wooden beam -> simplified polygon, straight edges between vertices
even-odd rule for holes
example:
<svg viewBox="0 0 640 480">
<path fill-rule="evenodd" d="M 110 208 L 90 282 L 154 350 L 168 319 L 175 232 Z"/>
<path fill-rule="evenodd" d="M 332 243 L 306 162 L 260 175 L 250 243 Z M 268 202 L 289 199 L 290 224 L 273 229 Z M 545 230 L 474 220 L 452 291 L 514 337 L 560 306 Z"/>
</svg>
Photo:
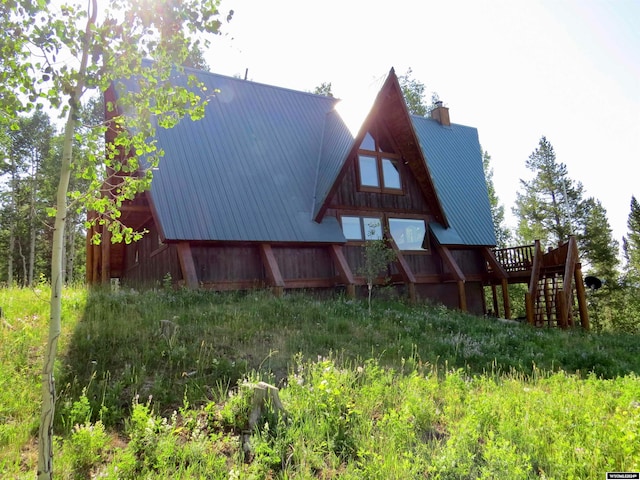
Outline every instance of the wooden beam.
<svg viewBox="0 0 640 480">
<path fill-rule="evenodd" d="M 567 256 L 565 264 L 565 268 L 563 278 L 564 300 L 564 304 L 568 312 L 571 306 L 572 283 L 574 279 L 575 270 L 578 262 L 578 253 L 576 240 L 574 236 L 570 236 L 568 241 Z M 568 319 L 568 314 L 567 312 L 567 321 Z"/>
<path fill-rule="evenodd" d="M 497 295 L 497 288 L 495 284 L 491 285 L 492 298 L 492 302 L 494 313 L 496 317 L 499 317 L 499 307 Z"/>
<path fill-rule="evenodd" d="M 581 269 L 581 264 L 577 262 L 575 270 L 574 278 L 576 289 L 580 319 L 582 327 L 586 330 L 590 330 L 590 323 L 586 297 L 586 293 Z"/>
<path fill-rule="evenodd" d="M 108 227 L 107 223 L 102 225 L 101 248 L 102 267 L 101 272 L 101 283 L 105 285 L 109 284 L 111 275 L 110 261 L 111 245 L 111 233 Z"/>
<path fill-rule="evenodd" d="M 452 273 L 456 281 L 460 281 L 465 282 L 466 280 L 465 276 L 455 260 L 452 255 L 450 251 L 447 247 L 438 244 L 437 249 L 444 261 L 446 265 Z"/>
<path fill-rule="evenodd" d="M 525 301 L 526 315 L 527 321 L 531 326 L 535 326 L 535 318 L 534 312 L 533 301 L 529 292 L 525 292 Z"/>
<path fill-rule="evenodd" d="M 270 244 L 263 243 L 259 245 L 260 253 L 265 270 L 269 283 L 273 288 L 273 292 L 276 296 L 280 296 L 283 292 L 285 285 L 284 281 L 271 246 Z"/>
<path fill-rule="evenodd" d="M 404 280 L 407 285 L 409 298 L 412 302 L 416 301 L 416 297 L 415 288 L 416 278 L 406 260 L 391 235 L 385 235 L 385 238 L 388 243 L 395 253 L 396 257 L 395 263 Z"/>
<path fill-rule="evenodd" d="M 463 281 L 459 281 L 457 282 L 458 286 L 459 308 L 461 310 L 466 312 L 467 310 L 466 294 L 465 287 L 465 282 Z"/>
<path fill-rule="evenodd" d="M 93 245 L 91 240 L 93 235 L 93 227 L 90 227 L 87 232 L 86 237 L 86 283 L 89 285 L 93 283 L 93 256 L 94 252 Z"/>
<path fill-rule="evenodd" d="M 330 248 L 330 253 L 341 281 L 345 284 L 347 296 L 351 298 L 355 298 L 355 280 L 347 261 L 341 245 L 332 244 Z"/>
<path fill-rule="evenodd" d="M 325 278 L 303 278 L 297 279 L 285 280 L 285 287 L 293 289 L 305 289 L 324 288 L 328 288 L 335 287 L 335 279 Z"/>
<path fill-rule="evenodd" d="M 496 276 L 501 279 L 504 279 L 509 277 L 508 273 L 498 261 L 495 256 L 492 250 L 488 247 L 484 247 L 482 250 L 482 254 Z"/>
<path fill-rule="evenodd" d="M 180 266 L 184 280 L 188 288 L 193 289 L 197 289 L 199 285 L 197 274 L 189 242 L 182 241 L 177 243 L 177 250 Z"/>
<path fill-rule="evenodd" d="M 463 311 L 467 311 L 466 292 L 464 286 L 466 279 L 462 271 L 453 257 L 450 251 L 447 247 L 438 244 L 437 248 L 445 263 L 453 275 L 458 284 L 458 297 L 459 308 Z"/>
<path fill-rule="evenodd" d="M 508 280 L 503 278 L 501 281 L 501 288 L 503 297 L 504 317 L 506 319 L 511 319 L 511 313 L 510 300 L 508 288 Z"/>
<path fill-rule="evenodd" d="M 542 257 L 543 255 L 539 240 L 535 240 L 534 245 L 534 251 L 533 264 L 531 269 L 531 273 L 529 281 L 529 293 L 531 298 L 534 303 L 537 302 L 538 296 L 537 292 L 541 267 Z"/>
</svg>

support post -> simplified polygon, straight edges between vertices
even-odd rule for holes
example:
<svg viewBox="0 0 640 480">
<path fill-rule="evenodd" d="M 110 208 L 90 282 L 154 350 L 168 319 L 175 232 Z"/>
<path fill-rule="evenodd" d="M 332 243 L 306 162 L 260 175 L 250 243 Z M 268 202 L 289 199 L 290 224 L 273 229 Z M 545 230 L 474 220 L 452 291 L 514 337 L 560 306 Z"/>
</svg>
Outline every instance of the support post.
<svg viewBox="0 0 640 480">
<path fill-rule="evenodd" d="M 89 285 L 93 283 L 93 259 L 94 253 L 93 244 L 91 240 L 93 235 L 93 227 L 90 227 L 87 232 L 86 237 L 86 283 Z"/>
<path fill-rule="evenodd" d="M 283 294 L 285 283 L 282 276 L 274 254 L 270 244 L 262 243 L 264 244 L 260 244 L 260 253 L 268 280 L 272 288 L 274 295 L 279 297 Z"/>
<path fill-rule="evenodd" d="M 501 288 L 503 297 L 504 315 L 506 319 L 511 319 L 512 314 L 511 313 L 510 300 L 508 288 L 508 282 L 506 279 L 502 279 L 501 284 Z"/>
<path fill-rule="evenodd" d="M 447 247 L 438 244 L 438 250 L 448 268 L 452 272 L 454 279 L 458 282 L 458 286 L 459 308 L 463 311 L 467 311 L 466 293 L 464 286 L 466 279 L 462 271 L 453 257 L 450 251 Z"/>
<path fill-rule="evenodd" d="M 108 227 L 107 222 L 102 226 L 101 247 L 102 266 L 101 273 L 101 283 L 105 285 L 109 284 L 111 275 L 110 264 L 111 242 L 111 233 Z"/>
<path fill-rule="evenodd" d="M 409 265 L 391 235 L 385 235 L 385 239 L 394 251 L 396 256 L 395 263 L 404 281 L 407 285 L 409 301 L 416 302 L 416 295 L 415 288 L 416 278 Z"/>
<path fill-rule="evenodd" d="M 461 280 L 460 279 L 457 283 L 458 287 L 458 294 L 459 306 L 460 310 L 466 312 L 467 310 L 466 294 L 465 287 L 465 282 Z"/>
<path fill-rule="evenodd" d="M 575 282 L 581 325 L 586 331 L 590 330 L 590 322 L 587 304 L 585 287 L 581 270 L 581 264 L 577 262 L 574 274 L 575 278 Z"/>
<path fill-rule="evenodd" d="M 534 309 L 533 305 L 533 301 L 530 293 L 526 291 L 525 296 L 525 300 L 526 316 L 528 324 L 535 327 Z"/>
<path fill-rule="evenodd" d="M 177 251 L 182 274 L 188 288 L 193 289 L 197 289 L 199 285 L 197 274 L 189 242 L 182 241 L 177 244 Z"/>
<path fill-rule="evenodd" d="M 342 246 L 334 244 L 330 245 L 330 253 L 339 276 L 341 281 L 346 285 L 346 293 L 349 298 L 355 298 L 355 280 L 344 254 Z"/>
<path fill-rule="evenodd" d="M 492 295 L 493 307 L 494 313 L 496 317 L 499 317 L 499 307 L 497 295 L 497 288 L 495 284 L 492 284 L 491 287 Z"/>
</svg>

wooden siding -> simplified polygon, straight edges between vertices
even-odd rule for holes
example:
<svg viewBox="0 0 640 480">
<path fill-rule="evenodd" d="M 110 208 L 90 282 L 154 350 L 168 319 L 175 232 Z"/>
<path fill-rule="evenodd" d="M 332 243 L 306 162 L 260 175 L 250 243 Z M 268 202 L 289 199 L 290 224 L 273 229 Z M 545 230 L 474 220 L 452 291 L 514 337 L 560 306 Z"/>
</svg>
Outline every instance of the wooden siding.
<svg viewBox="0 0 640 480">
<path fill-rule="evenodd" d="M 454 259 L 462 271 L 466 275 L 486 275 L 487 273 L 486 262 L 479 248 L 474 249 L 470 248 L 468 249 L 454 249 L 450 250 Z"/>
<path fill-rule="evenodd" d="M 124 268 L 120 277 L 123 284 L 139 286 L 159 285 L 167 275 L 170 275 L 174 283 L 182 281 L 182 275 L 175 246 L 168 244 L 160 244 L 157 228 L 152 224 L 146 226 L 148 233 L 143 236 L 141 240 L 124 246 Z"/>
<path fill-rule="evenodd" d="M 403 194 L 384 194 L 358 191 L 358 174 L 355 165 L 356 161 L 351 161 L 347 172 L 339 186 L 330 204 L 330 208 L 351 208 L 377 210 L 386 212 L 409 213 L 416 213 L 426 215 L 430 215 L 430 209 L 417 182 L 409 169 L 405 167 L 400 170 L 403 186 Z"/>
<path fill-rule="evenodd" d="M 337 276 L 328 247 L 304 247 L 274 247 L 273 250 L 283 277 L 285 280 L 313 279 L 322 278 L 331 279 Z"/>
<path fill-rule="evenodd" d="M 265 280 L 265 274 L 258 247 L 253 245 L 240 246 L 226 245 L 192 245 L 192 252 L 199 281 L 205 283 L 232 282 L 239 282 L 254 281 L 262 284 Z"/>
</svg>

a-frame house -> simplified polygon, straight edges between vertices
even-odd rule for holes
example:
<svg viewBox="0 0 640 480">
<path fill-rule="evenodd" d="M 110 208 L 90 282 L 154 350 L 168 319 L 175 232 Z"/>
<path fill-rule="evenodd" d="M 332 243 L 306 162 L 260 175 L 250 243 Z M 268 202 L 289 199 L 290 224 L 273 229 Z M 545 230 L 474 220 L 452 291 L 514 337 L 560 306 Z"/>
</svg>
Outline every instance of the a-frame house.
<svg viewBox="0 0 640 480">
<path fill-rule="evenodd" d="M 131 285 L 155 285 L 168 278 L 192 288 L 231 289 L 272 288 L 277 294 L 288 289 L 338 289 L 355 296 L 366 282 L 361 275 L 365 242 L 372 238 L 385 238 L 397 257 L 380 276 L 411 299 L 429 299 L 478 314 L 486 313 L 483 286 L 502 285 L 505 313 L 509 314 L 506 287 L 511 273 L 494 256 L 495 239 L 477 131 L 471 127 L 451 123 L 448 108 L 439 105 L 429 118 L 409 115 L 397 78 L 392 68 L 355 139 L 335 109 L 337 99 L 192 70 L 210 91 L 218 92 L 208 105 L 204 119 L 196 122 L 185 120 L 171 130 L 158 130 L 158 143 L 165 153 L 149 191 L 124 207 L 122 221 L 134 228 L 148 231 L 141 241 L 129 245 L 104 242 L 99 246 L 87 245 L 87 274 L 89 282 L 108 282 L 112 277 Z M 107 100 L 118 106 L 116 89 L 109 89 Z"/>
</svg>

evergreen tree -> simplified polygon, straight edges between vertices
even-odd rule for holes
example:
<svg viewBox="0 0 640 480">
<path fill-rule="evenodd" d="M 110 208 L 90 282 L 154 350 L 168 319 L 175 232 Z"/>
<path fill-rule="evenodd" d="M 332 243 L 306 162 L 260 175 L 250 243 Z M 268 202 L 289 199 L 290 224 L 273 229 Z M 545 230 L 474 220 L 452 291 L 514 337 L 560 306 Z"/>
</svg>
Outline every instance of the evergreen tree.
<svg viewBox="0 0 640 480">
<path fill-rule="evenodd" d="M 567 240 L 570 235 L 577 234 L 583 231 L 584 225 L 583 187 L 580 182 L 575 182 L 569 178 L 566 165 L 556 161 L 556 157 L 553 147 L 549 141 L 543 136 L 539 142 L 538 148 L 530 155 L 526 163 L 527 168 L 535 174 L 533 179 L 528 181 L 521 179 L 522 192 L 518 192 L 513 213 L 517 216 L 519 222 L 517 232 L 520 242 L 530 243 L 539 238 L 543 244 L 550 246 L 559 244 Z"/>
<path fill-rule="evenodd" d="M 623 240 L 623 249 L 624 257 L 626 262 L 625 269 L 626 276 L 629 282 L 637 283 L 640 278 L 640 205 L 635 196 L 632 196 L 630 204 L 630 211 L 627 223 L 628 231 L 627 235 Z"/>
<path fill-rule="evenodd" d="M 612 288 L 617 284 L 619 259 L 618 254 L 619 243 L 613 237 L 611 228 L 604 208 L 599 200 L 592 197 L 584 201 L 585 224 L 581 242 L 581 256 L 587 260 L 588 266 L 587 271 L 605 281 L 605 285 Z"/>
<path fill-rule="evenodd" d="M 511 237 L 511 233 L 508 228 L 504 226 L 505 216 L 504 206 L 500 204 L 493 181 L 493 169 L 490 164 L 491 160 L 491 157 L 487 151 L 482 150 L 483 166 L 487 186 L 492 218 L 493 222 L 494 230 L 498 247 L 506 247 Z"/>
</svg>

